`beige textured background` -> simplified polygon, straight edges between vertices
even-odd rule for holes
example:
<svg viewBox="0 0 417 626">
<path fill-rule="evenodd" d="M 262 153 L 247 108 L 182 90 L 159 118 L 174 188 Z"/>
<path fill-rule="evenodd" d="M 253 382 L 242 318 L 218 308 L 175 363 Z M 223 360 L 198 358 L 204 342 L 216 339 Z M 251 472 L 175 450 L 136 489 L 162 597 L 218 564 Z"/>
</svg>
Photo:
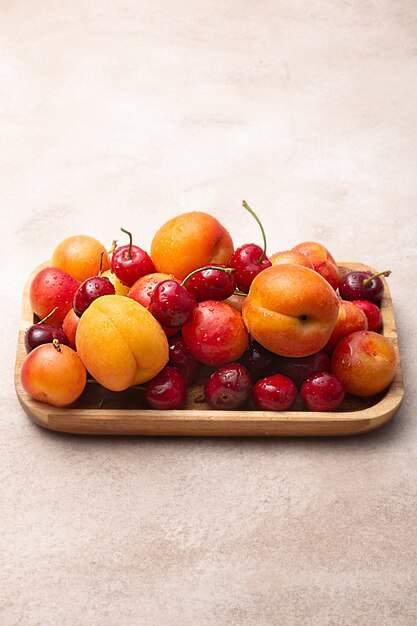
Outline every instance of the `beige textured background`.
<svg viewBox="0 0 417 626">
<path fill-rule="evenodd" d="M 417 624 L 416 578 L 416 326 L 417 6 L 414 0 L 219 1 L 163 0 L 18 1 L 0 0 L 1 322 L 0 434 L 1 492 L 0 519 L 0 626 L 206 626 L 210 625 L 409 626 Z M 338 259 L 354 259 L 391 272 L 390 285 L 395 305 L 406 385 L 406 400 L 392 423 L 370 435 L 349 439 L 259 440 L 84 438 L 47 433 L 32 424 L 17 404 L 13 386 L 13 369 L 22 288 L 31 269 L 50 255 L 57 242 L 71 234 L 88 233 L 110 243 L 121 225 L 132 229 L 141 246 L 148 247 L 154 230 L 170 216 L 186 210 L 203 209 L 221 218 L 238 244 L 260 238 L 254 224 L 239 208 L 243 196 L 261 213 L 268 233 L 271 253 L 311 238 L 325 243 Z"/>
</svg>

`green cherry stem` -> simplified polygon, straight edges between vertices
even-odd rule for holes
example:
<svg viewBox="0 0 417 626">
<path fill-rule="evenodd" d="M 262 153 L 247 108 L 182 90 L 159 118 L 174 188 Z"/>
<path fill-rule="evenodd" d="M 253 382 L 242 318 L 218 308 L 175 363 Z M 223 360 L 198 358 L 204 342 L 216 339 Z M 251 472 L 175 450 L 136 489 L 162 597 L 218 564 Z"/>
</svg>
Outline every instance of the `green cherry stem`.
<svg viewBox="0 0 417 626">
<path fill-rule="evenodd" d="M 263 239 L 263 251 L 261 255 L 257 261 L 259 263 L 261 263 L 264 258 L 266 254 L 266 251 L 267 245 L 265 232 L 262 224 L 260 220 L 256 214 L 247 203 L 244 199 L 242 203 L 242 204 L 245 209 L 254 217 L 260 227 Z"/>
<path fill-rule="evenodd" d="M 246 297 L 248 294 L 244 292 L 237 290 L 235 290 L 233 294 L 234 295 Z"/>
<path fill-rule="evenodd" d="M 39 324 L 42 324 L 54 314 L 58 308 L 58 306 L 56 306 L 50 313 L 41 320 L 37 323 Z"/>
<path fill-rule="evenodd" d="M 130 232 L 123 228 L 120 230 L 129 236 L 129 243 L 128 254 L 128 258 L 130 259 L 132 258 L 132 254 L 131 250 L 132 246 L 132 235 Z"/>
<path fill-rule="evenodd" d="M 363 281 L 363 286 L 366 287 L 370 285 L 373 279 L 374 279 L 380 276 L 388 277 L 391 273 L 391 270 L 387 270 L 375 274 L 372 276 L 368 278 Z"/>
<path fill-rule="evenodd" d="M 193 276 L 198 273 L 202 271 L 211 269 L 212 270 L 218 270 L 224 273 L 229 274 L 233 273 L 235 270 L 234 268 L 217 266 L 215 265 L 209 265 L 194 270 L 188 274 L 185 278 L 181 283 L 181 286 L 184 287 L 186 282 Z"/>
</svg>

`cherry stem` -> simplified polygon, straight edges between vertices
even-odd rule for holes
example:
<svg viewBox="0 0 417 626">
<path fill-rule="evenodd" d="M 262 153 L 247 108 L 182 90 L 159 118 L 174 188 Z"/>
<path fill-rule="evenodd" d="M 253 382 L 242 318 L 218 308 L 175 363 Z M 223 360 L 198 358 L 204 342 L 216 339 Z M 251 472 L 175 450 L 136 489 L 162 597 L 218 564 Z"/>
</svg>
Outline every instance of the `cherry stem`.
<svg viewBox="0 0 417 626">
<path fill-rule="evenodd" d="M 128 258 L 131 259 L 132 257 L 132 251 L 131 253 L 132 245 L 132 235 L 130 232 L 123 228 L 120 230 L 129 236 L 129 243 L 128 254 Z"/>
<path fill-rule="evenodd" d="M 256 214 L 250 207 L 244 199 L 242 203 L 242 204 L 245 209 L 254 217 L 260 227 L 263 239 L 263 251 L 261 255 L 257 261 L 257 263 L 261 263 L 264 258 L 266 254 L 266 251 L 267 245 L 265 232 L 262 224 L 260 220 Z"/>
<path fill-rule="evenodd" d="M 186 276 L 186 278 L 181 282 L 181 286 L 184 287 L 186 282 L 193 276 L 198 273 L 205 270 L 218 270 L 224 273 L 229 274 L 233 273 L 236 269 L 229 267 L 224 267 L 212 265 L 208 265 L 194 270 Z"/>
<path fill-rule="evenodd" d="M 58 339 L 54 338 L 52 342 L 53 345 L 55 349 L 59 352 L 61 352 L 61 348 L 60 343 Z"/>
<path fill-rule="evenodd" d="M 387 270 L 385 271 L 379 272 L 368 278 L 363 281 L 363 285 L 364 287 L 368 287 L 371 284 L 372 280 L 380 276 L 388 277 L 391 273 L 391 270 Z"/>
<path fill-rule="evenodd" d="M 101 276 L 102 271 L 102 267 L 103 261 L 104 251 L 102 251 L 100 257 L 100 262 L 98 276 Z"/>
<path fill-rule="evenodd" d="M 117 240 L 113 240 L 111 246 L 110 250 L 107 252 L 112 255 L 114 252 L 117 246 Z"/>
<path fill-rule="evenodd" d="M 37 323 L 40 324 L 42 324 L 49 318 L 53 315 L 58 308 L 58 306 L 56 306 L 50 313 Z"/>
<path fill-rule="evenodd" d="M 233 295 L 242 296 L 246 297 L 248 294 L 244 292 L 237 290 L 235 290 L 233 294 Z"/>
</svg>

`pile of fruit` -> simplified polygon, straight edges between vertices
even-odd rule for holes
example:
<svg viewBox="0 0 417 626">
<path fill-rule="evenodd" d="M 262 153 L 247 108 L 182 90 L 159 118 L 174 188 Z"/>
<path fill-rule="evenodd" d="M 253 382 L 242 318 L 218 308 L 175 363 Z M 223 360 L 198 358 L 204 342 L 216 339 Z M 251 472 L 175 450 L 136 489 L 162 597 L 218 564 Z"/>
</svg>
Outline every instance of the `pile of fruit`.
<svg viewBox="0 0 417 626">
<path fill-rule="evenodd" d="M 389 386 L 396 372 L 397 356 L 392 342 L 380 332 L 383 322 L 379 305 L 384 292 L 383 272 L 349 271 L 341 277 L 333 256 L 320 242 L 302 242 L 293 248 L 267 256 L 264 229 L 246 202 L 242 205 L 254 216 L 261 228 L 264 247 L 251 243 L 235 248 L 230 234 L 216 218 L 200 211 L 183 214 L 167 221 L 154 235 L 149 254 L 133 243 L 131 233 L 122 229 L 127 243 L 118 246 L 115 240 L 110 251 L 92 237 L 80 235 L 67 238 L 54 249 L 50 263 L 36 274 L 30 286 L 30 304 L 37 321 L 26 330 L 25 343 L 27 353 L 20 372 L 23 389 L 34 399 L 61 407 L 77 401 L 89 380 L 115 392 L 134 387 L 139 389 L 151 409 L 177 409 L 185 406 L 189 388 L 204 374 L 204 401 L 214 409 L 254 408 L 280 412 L 290 409 L 299 393 L 307 411 L 332 411 L 341 408 L 347 393 L 360 397 L 374 396 Z"/>
</svg>

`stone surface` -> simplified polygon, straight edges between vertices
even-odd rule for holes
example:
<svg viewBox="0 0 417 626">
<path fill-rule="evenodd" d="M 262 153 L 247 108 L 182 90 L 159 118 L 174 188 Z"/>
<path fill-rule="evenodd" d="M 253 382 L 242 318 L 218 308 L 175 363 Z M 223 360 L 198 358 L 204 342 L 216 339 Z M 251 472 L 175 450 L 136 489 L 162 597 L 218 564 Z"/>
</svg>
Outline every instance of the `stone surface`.
<svg viewBox="0 0 417 626">
<path fill-rule="evenodd" d="M 417 622 L 416 581 L 416 339 L 414 271 L 416 266 L 417 118 L 416 113 L 417 11 L 413 0 L 370 2 L 357 0 L 198 2 L 187 0 L 143 2 L 14 2 L 0 1 L 0 78 L 1 244 L 2 248 L 0 422 L 1 493 L 0 522 L 0 622 L 2 626 L 152 626 L 271 625 L 300 626 L 411 626 Z M 390 286 L 395 306 L 406 387 L 405 402 L 393 421 L 373 434 L 349 439 L 235 439 L 80 438 L 44 432 L 29 421 L 17 402 L 12 384 L 22 285 L 33 267 L 49 257 L 58 240 L 75 233 L 91 234 L 110 244 L 121 226 L 131 229 L 145 249 L 158 225 L 176 213 L 198 209 L 213 213 L 230 229 L 236 244 L 261 239 L 255 225 L 240 207 L 243 197 L 262 215 L 272 253 L 308 239 L 322 241 L 339 260 L 353 259 L 381 269 L 391 268 Z"/>
</svg>

